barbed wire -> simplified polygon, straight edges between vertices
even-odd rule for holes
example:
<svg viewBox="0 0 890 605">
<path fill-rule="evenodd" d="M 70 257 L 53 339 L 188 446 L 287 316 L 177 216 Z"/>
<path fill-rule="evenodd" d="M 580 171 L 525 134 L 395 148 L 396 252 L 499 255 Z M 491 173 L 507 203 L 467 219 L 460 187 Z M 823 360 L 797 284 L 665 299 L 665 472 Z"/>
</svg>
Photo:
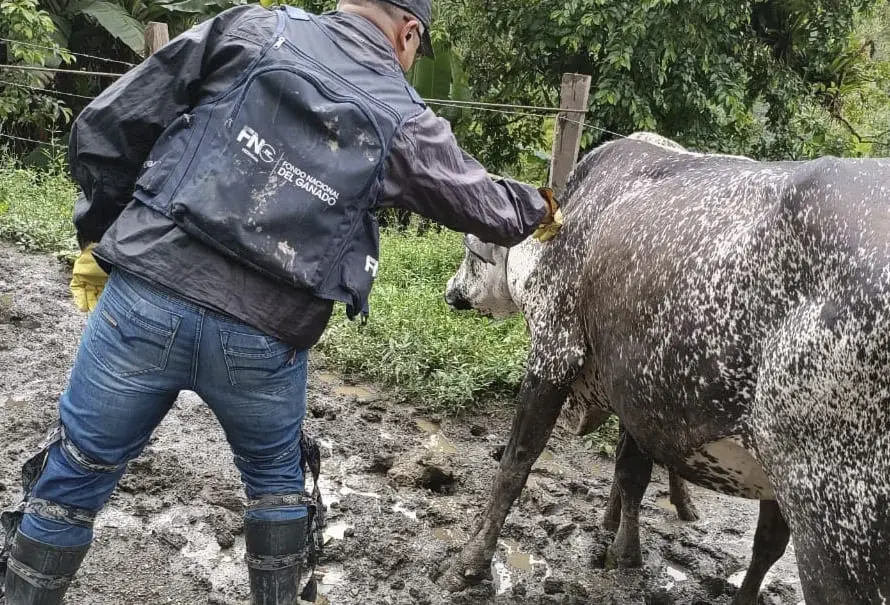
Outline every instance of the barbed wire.
<svg viewBox="0 0 890 605">
<path fill-rule="evenodd" d="M 589 111 L 586 109 L 566 109 L 554 107 L 536 106 L 494 103 L 470 101 L 464 101 L 444 99 L 425 99 L 425 102 L 429 104 L 448 103 L 457 106 L 462 106 L 483 108 L 487 107 L 492 108 L 501 108 L 534 111 L 540 111 L 554 113 L 576 113 L 585 114 Z"/>
<path fill-rule="evenodd" d="M 486 111 L 503 114 L 537 118 L 539 119 L 552 117 L 546 115 L 496 109 L 488 107 L 468 107 L 461 105 L 457 105 L 450 102 L 432 102 L 426 101 L 430 104 L 436 106 L 443 106 L 461 109 L 476 109 L 480 111 Z M 562 116 L 554 116 L 557 120 L 578 125 L 584 128 L 594 130 L 621 138 L 627 138 L 627 136 L 604 128 L 589 124 L 585 121 L 574 120 L 570 118 Z"/>
<path fill-rule="evenodd" d="M 33 66 L 14 65 L 4 64 L 0 64 L 0 69 L 5 69 L 25 71 L 35 71 L 55 73 L 65 73 L 69 74 L 87 76 L 91 75 L 95 76 L 119 78 L 125 74 L 120 73 L 74 70 Z"/>
<path fill-rule="evenodd" d="M 95 97 L 55 90 L 41 88 L 24 84 L 1 80 L 0 79 L 0 84 L 4 84 L 21 88 L 28 89 L 43 93 L 56 94 L 91 100 L 95 98 Z"/>
<path fill-rule="evenodd" d="M 568 109 L 540 106 L 469 101 L 447 100 L 430 98 L 424 100 L 428 105 L 439 107 L 449 107 L 462 110 L 469 110 L 489 112 L 536 119 L 554 118 L 560 121 L 577 125 L 585 129 L 593 130 L 621 138 L 627 136 L 580 120 L 569 119 L 565 114 L 586 114 L 588 109 Z M 27 66 L 7 65 L 0 65 L 0 68 L 67 73 L 75 75 L 91 75 L 105 77 L 120 77 L 125 74 L 116 73 L 70 70 Z M 96 98 L 57 91 L 46 91 L 89 99 Z M 10 84 L 30 88 L 40 91 L 45 91 L 36 87 L 32 87 L 6 82 Z"/>
<path fill-rule="evenodd" d="M 135 64 L 124 61 L 83 53 L 74 52 L 61 47 L 57 48 L 43 45 L 0 37 L 0 42 L 4 42 L 16 44 L 29 47 L 53 51 L 54 53 L 58 53 L 60 50 L 75 57 L 84 57 L 123 65 L 134 68 Z"/>
<path fill-rule="evenodd" d="M 19 141 L 33 143 L 53 147 L 61 147 L 63 146 L 53 142 L 39 141 L 39 140 L 0 133 L 0 137 Z"/>
</svg>

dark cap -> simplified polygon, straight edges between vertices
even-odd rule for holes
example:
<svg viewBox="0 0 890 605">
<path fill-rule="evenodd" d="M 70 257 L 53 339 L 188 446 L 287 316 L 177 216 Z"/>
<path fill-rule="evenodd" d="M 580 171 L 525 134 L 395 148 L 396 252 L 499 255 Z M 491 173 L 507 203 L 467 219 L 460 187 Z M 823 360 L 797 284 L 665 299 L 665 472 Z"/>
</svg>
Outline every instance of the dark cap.
<svg viewBox="0 0 890 605">
<path fill-rule="evenodd" d="M 408 12 L 417 18 L 424 25 L 424 32 L 421 39 L 420 54 L 423 56 L 432 57 L 434 56 L 430 33 L 430 28 L 432 12 L 432 4 L 431 0 L 381 0 L 387 3 L 398 7 Z"/>
</svg>

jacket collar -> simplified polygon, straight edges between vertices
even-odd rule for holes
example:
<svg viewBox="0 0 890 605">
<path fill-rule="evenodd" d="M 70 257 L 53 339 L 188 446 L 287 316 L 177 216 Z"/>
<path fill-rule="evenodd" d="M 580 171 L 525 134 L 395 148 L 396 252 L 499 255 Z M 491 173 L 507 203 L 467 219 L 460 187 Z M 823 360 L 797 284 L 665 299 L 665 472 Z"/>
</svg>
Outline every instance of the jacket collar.
<svg viewBox="0 0 890 605">
<path fill-rule="evenodd" d="M 353 13 L 338 11 L 332 11 L 322 15 L 322 22 L 329 27 L 329 32 L 348 54 L 368 67 L 386 75 L 404 75 L 395 53 L 390 42 L 383 32 L 371 21 L 360 15 Z"/>
</svg>

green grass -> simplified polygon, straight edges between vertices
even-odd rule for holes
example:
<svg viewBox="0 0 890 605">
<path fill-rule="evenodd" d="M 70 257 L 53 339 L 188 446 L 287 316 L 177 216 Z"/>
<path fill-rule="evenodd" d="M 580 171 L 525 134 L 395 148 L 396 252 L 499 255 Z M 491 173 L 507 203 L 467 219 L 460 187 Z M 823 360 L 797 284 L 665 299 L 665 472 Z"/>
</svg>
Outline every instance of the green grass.
<svg viewBox="0 0 890 605">
<path fill-rule="evenodd" d="M 445 284 L 460 264 L 463 253 L 461 236 L 451 231 L 420 236 L 384 232 L 381 243 L 381 269 L 370 300 L 371 315 L 368 323 L 349 322 L 339 310 L 319 346 L 328 361 L 343 372 L 393 387 L 415 403 L 450 412 L 474 407 L 494 399 L 513 396 L 521 380 L 529 347 L 524 321 L 518 316 L 499 323 L 471 313 L 454 313 L 444 302 Z"/>
<path fill-rule="evenodd" d="M 60 257 L 71 258 L 77 247 L 72 220 L 72 212 L 77 190 L 60 166 L 43 172 L 20 168 L 11 161 L 0 158 L 0 238 L 14 242 L 28 252 L 48 252 Z"/>
</svg>

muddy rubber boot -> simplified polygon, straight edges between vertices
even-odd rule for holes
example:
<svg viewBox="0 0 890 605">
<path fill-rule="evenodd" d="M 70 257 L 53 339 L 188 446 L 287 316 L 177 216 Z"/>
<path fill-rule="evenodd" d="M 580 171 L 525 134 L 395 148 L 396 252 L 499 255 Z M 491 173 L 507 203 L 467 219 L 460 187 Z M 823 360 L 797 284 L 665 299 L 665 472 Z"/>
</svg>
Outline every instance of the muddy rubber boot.
<svg viewBox="0 0 890 605">
<path fill-rule="evenodd" d="M 297 605 L 303 564 L 307 542 L 308 519 L 304 518 L 285 521 L 262 521 L 250 519 L 245 520 L 246 557 L 249 573 L 252 605 Z"/>
<path fill-rule="evenodd" d="M 35 541 L 17 532 L 11 548 L 5 580 L 5 595 L 7 605 L 61 605 L 68 587 L 89 549 L 89 545 L 78 547 L 58 547 Z"/>
</svg>

